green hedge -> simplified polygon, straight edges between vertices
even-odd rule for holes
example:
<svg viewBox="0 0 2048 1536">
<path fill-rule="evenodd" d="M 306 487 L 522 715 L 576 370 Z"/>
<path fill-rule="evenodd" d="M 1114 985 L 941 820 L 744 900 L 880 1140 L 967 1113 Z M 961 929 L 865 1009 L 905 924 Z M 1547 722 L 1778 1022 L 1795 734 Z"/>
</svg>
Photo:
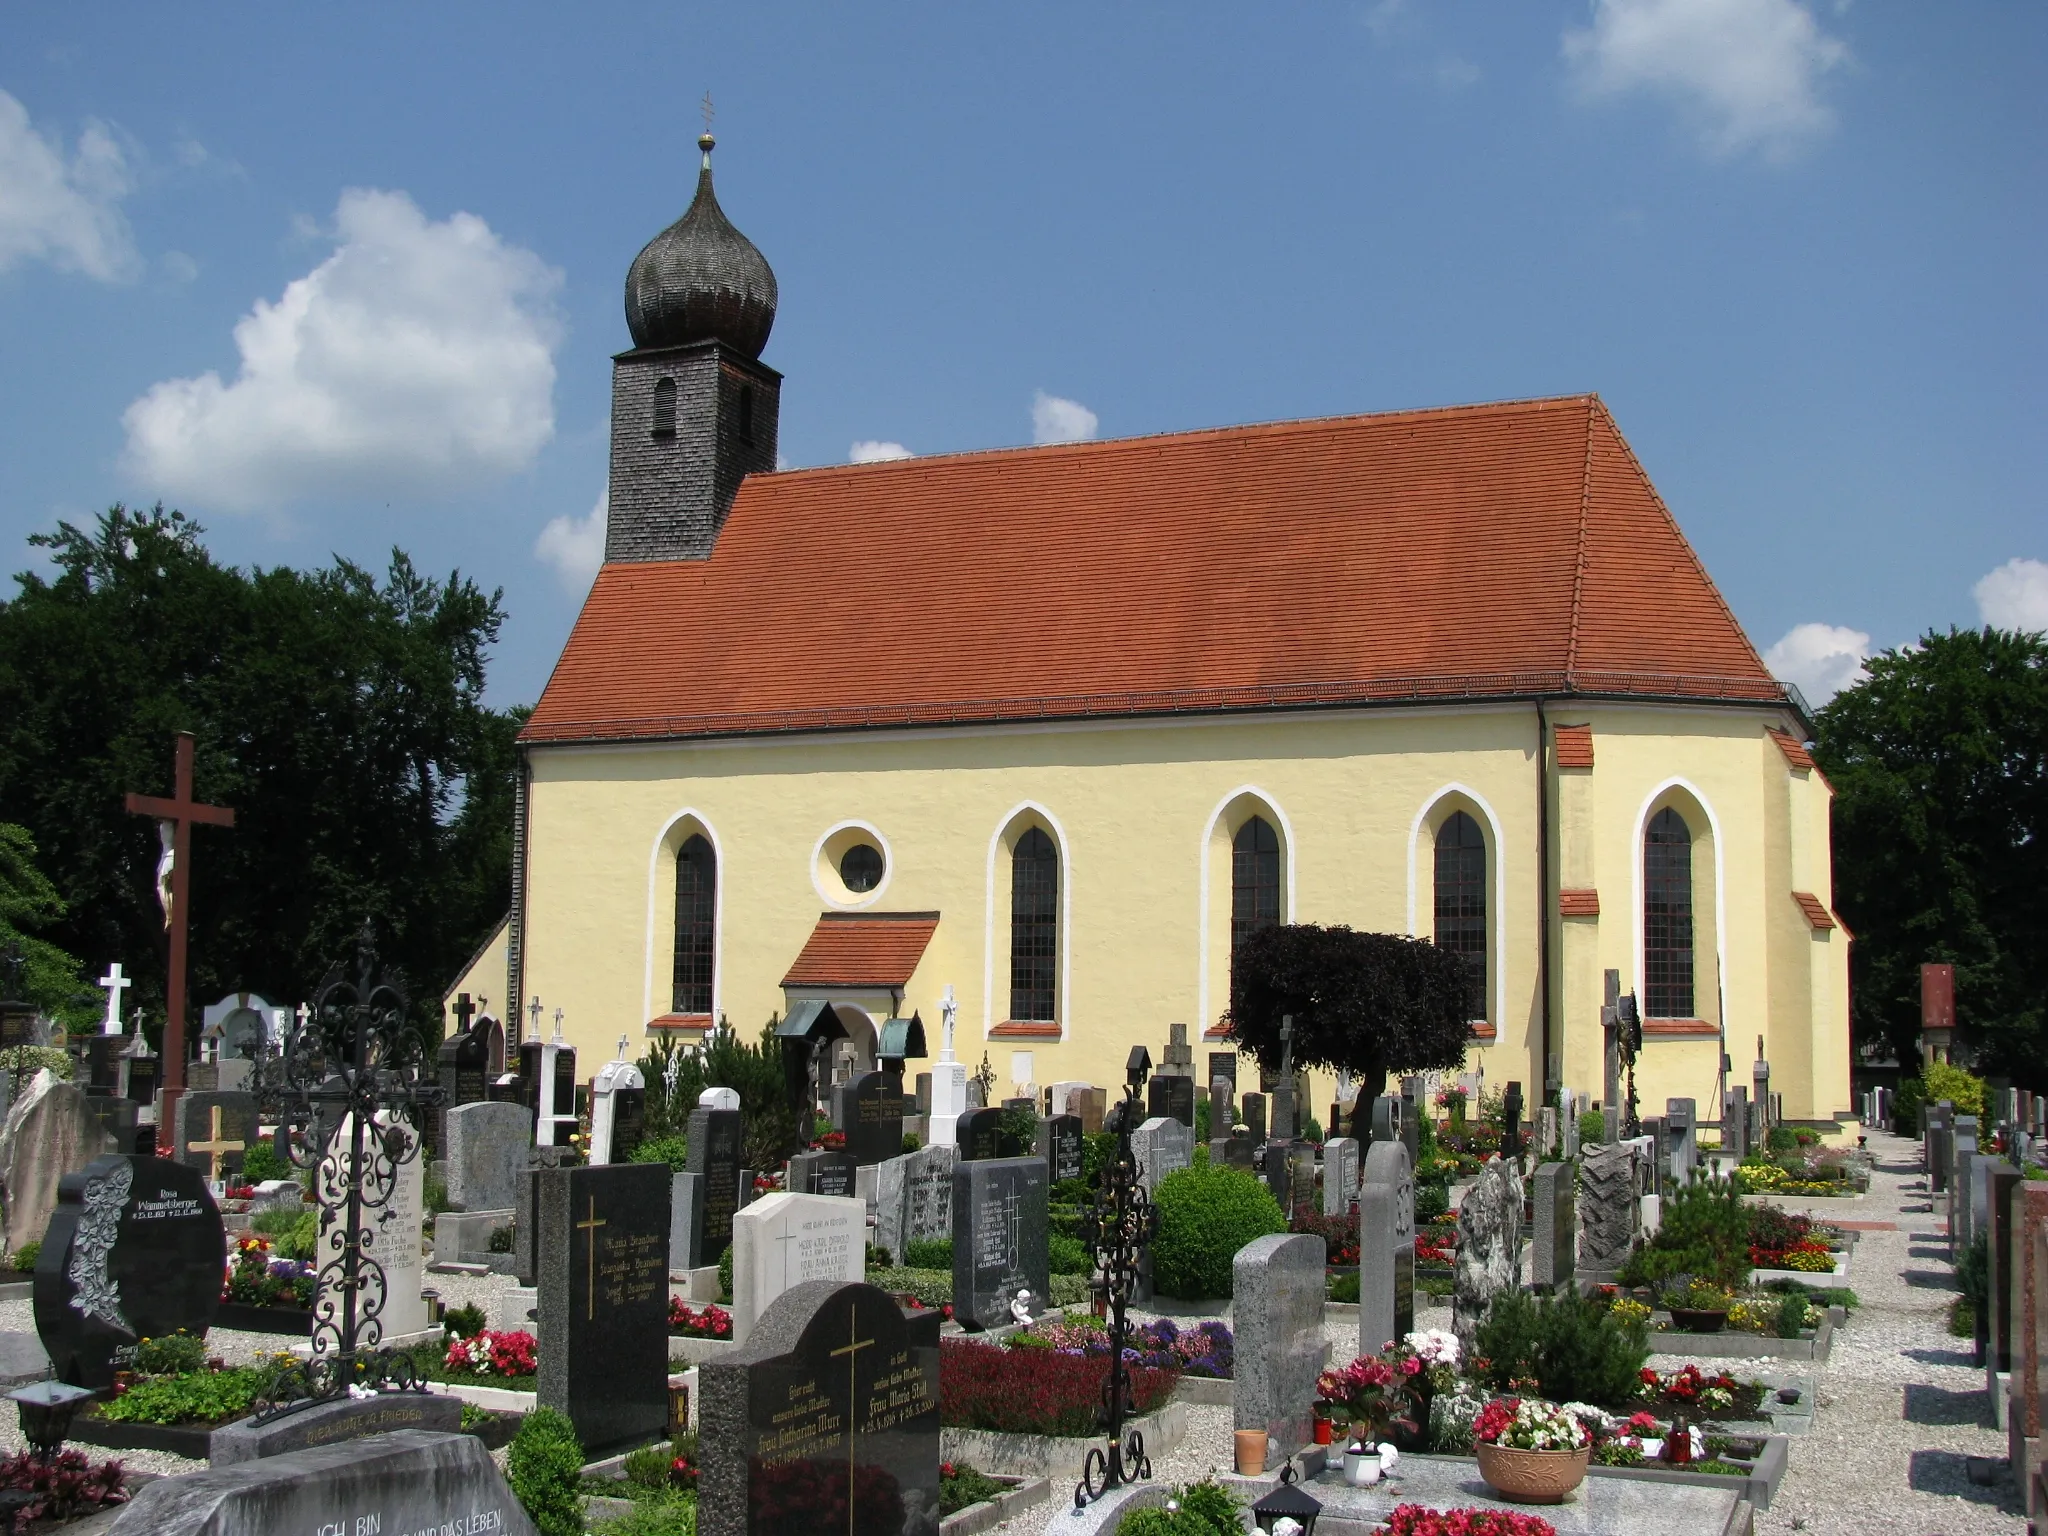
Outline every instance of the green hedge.
<svg viewBox="0 0 2048 1536">
<path fill-rule="evenodd" d="M 1288 1223 L 1277 1201 L 1259 1180 L 1238 1168 L 1200 1163 L 1169 1175 L 1158 1188 L 1159 1233 L 1151 1248 L 1154 1284 L 1158 1294 L 1189 1300 L 1229 1297 L 1232 1293 L 1234 1257 L 1241 1248 L 1261 1236 L 1286 1232 Z"/>
</svg>

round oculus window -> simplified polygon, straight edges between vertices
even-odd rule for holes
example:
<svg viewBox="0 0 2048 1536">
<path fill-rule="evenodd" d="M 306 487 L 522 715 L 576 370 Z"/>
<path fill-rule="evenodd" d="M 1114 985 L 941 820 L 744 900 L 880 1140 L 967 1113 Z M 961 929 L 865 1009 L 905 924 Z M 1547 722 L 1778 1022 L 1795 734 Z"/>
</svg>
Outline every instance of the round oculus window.
<svg viewBox="0 0 2048 1536">
<path fill-rule="evenodd" d="M 884 861 L 881 852 L 869 843 L 859 843 L 846 850 L 839 862 L 839 872 L 842 881 L 848 890 L 855 893 L 866 893 L 875 889 L 881 880 L 884 868 Z"/>
</svg>

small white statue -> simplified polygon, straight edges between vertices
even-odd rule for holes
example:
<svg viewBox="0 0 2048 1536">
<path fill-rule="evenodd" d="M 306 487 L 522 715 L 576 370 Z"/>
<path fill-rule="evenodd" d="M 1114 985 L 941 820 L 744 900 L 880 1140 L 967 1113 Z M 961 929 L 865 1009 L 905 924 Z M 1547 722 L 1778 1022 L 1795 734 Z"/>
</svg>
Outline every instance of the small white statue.
<svg viewBox="0 0 2048 1536">
<path fill-rule="evenodd" d="M 1014 1322 L 1027 1325 L 1034 1321 L 1030 1305 L 1032 1294 L 1027 1288 L 1019 1291 L 1009 1306 Z"/>
</svg>

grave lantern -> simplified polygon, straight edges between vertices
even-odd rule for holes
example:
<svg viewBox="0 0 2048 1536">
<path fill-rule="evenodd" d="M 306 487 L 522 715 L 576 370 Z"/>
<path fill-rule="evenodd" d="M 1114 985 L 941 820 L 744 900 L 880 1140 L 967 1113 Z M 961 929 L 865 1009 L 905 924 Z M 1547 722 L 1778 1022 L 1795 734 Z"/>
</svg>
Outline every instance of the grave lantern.
<svg viewBox="0 0 2048 1536">
<path fill-rule="evenodd" d="M 17 1404 L 23 1437 L 29 1442 L 39 1460 L 47 1463 L 55 1457 L 65 1440 L 77 1410 L 97 1395 L 92 1390 L 47 1379 L 11 1392 L 6 1395 Z"/>
<path fill-rule="evenodd" d="M 1278 1484 L 1273 1491 L 1252 1505 L 1252 1514 L 1257 1528 L 1274 1536 L 1290 1536 L 1290 1532 L 1303 1536 L 1312 1536 L 1322 1508 L 1321 1503 L 1303 1489 L 1294 1486 L 1297 1475 L 1290 1458 L 1280 1471 Z"/>
<path fill-rule="evenodd" d="M 1151 1071 L 1151 1062 L 1148 1049 L 1142 1045 L 1132 1046 L 1126 1066 L 1127 1082 L 1133 1087 L 1142 1087 Z"/>
</svg>

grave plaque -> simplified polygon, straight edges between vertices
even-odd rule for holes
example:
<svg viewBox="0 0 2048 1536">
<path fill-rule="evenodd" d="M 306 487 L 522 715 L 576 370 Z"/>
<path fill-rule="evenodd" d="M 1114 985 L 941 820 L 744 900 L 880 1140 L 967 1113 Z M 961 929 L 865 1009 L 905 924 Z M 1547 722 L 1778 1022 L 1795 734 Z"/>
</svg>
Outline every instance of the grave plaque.
<svg viewBox="0 0 2048 1536">
<path fill-rule="evenodd" d="M 776 1298 L 739 1351 L 701 1364 L 699 1531 L 737 1536 L 937 1536 L 939 1525 L 939 1316 L 936 1309 L 906 1317 L 889 1296 L 868 1284 L 813 1281 Z"/>
<path fill-rule="evenodd" d="M 1004 1155 L 1001 1121 L 1004 1113 L 1000 1108 L 987 1107 L 968 1111 L 961 1115 L 956 1123 L 956 1149 L 959 1160 L 999 1158 Z"/>
<path fill-rule="evenodd" d="M 903 1098 L 899 1085 L 882 1072 L 868 1072 L 853 1081 L 834 1087 L 834 1119 L 846 1136 L 846 1148 L 858 1166 L 870 1166 L 902 1153 Z"/>
<path fill-rule="evenodd" d="M 177 1099 L 174 1114 L 173 1159 L 203 1170 L 209 1183 L 232 1182 L 240 1176 L 245 1149 L 257 1140 L 257 1102 L 253 1094 L 237 1091 L 186 1092 Z"/>
<path fill-rule="evenodd" d="M 1026 1304 L 1034 1317 L 1046 1307 L 1049 1288 L 1047 1169 L 1044 1160 L 1035 1157 L 971 1160 L 956 1165 L 953 1175 L 953 1254 L 955 1318 L 964 1329 L 996 1327 L 1013 1321 L 1012 1305 L 1026 1289 L 1031 1293 Z"/>
<path fill-rule="evenodd" d="M 1360 1206 L 1360 1355 L 1380 1354 L 1391 1341 L 1402 1339 L 1414 1328 L 1414 1197 L 1412 1167 L 1404 1144 L 1398 1140 L 1382 1140 L 1372 1144 L 1365 1158 Z"/>
<path fill-rule="evenodd" d="M 858 1281 L 865 1278 L 865 1201 L 779 1191 L 751 1204 L 735 1217 L 733 1281 L 734 1340 L 744 1343 L 774 1300 L 795 1286 L 817 1280 Z"/>
<path fill-rule="evenodd" d="M 1155 1076 L 1148 1081 L 1148 1116 L 1155 1118 L 1172 1118 L 1191 1128 L 1195 1125 L 1195 1083 L 1191 1076 Z"/>
<path fill-rule="evenodd" d="M 105 1155 L 60 1181 L 57 1207 L 44 1236 L 33 1287 L 35 1324 L 58 1380 L 97 1390 L 111 1386 L 115 1370 L 131 1366 L 139 1339 L 160 1337 L 180 1329 L 202 1337 L 219 1306 L 224 1235 L 222 1220 L 199 1171 L 183 1164 L 145 1157 Z"/>
<path fill-rule="evenodd" d="M 1047 1160 L 1050 1179 L 1055 1182 L 1083 1177 L 1083 1135 L 1079 1117 L 1072 1115 L 1055 1115 L 1038 1123 L 1038 1150 Z"/>
<path fill-rule="evenodd" d="M 743 1150 L 743 1119 L 739 1110 L 700 1108 L 693 1110 L 688 1121 L 688 1171 L 699 1178 L 698 1235 L 695 1245 L 697 1265 L 716 1264 L 731 1241 L 732 1217 L 741 1206 L 740 1173 Z"/>
<path fill-rule="evenodd" d="M 659 1437 L 667 1421 L 667 1337 L 669 1223 L 671 1170 L 667 1164 L 627 1164 L 550 1170 L 539 1173 L 538 1377 L 538 1403 L 565 1413 L 575 1425 L 587 1455 Z"/>
</svg>

